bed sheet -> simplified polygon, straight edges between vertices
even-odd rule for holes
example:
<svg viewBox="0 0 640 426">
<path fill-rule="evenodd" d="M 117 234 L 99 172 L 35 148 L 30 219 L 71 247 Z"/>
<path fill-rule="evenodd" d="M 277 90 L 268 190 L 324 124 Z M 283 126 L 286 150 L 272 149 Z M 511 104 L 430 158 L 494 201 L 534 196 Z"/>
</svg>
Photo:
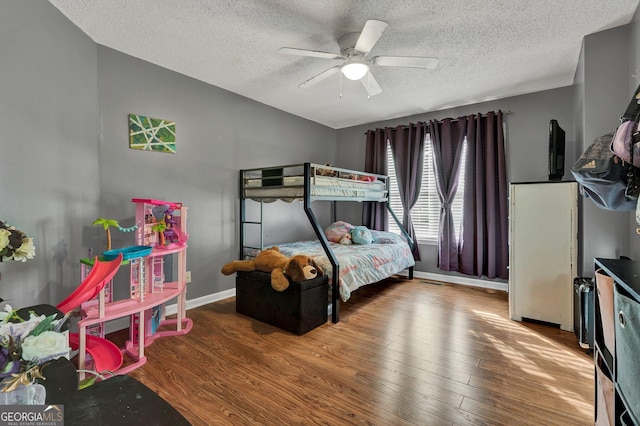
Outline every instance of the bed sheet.
<svg viewBox="0 0 640 426">
<path fill-rule="evenodd" d="M 410 246 L 398 235 L 393 233 L 371 230 L 375 242 L 365 245 L 343 245 L 329 242 L 340 266 L 339 288 L 341 300 L 346 301 L 350 298 L 352 292 L 364 285 L 374 283 L 400 272 L 415 265 Z M 318 240 L 277 244 L 281 252 L 289 257 L 298 254 L 305 254 L 313 258 L 318 265 L 329 278 L 330 284 L 332 280 L 332 266 L 322 246 Z"/>
</svg>

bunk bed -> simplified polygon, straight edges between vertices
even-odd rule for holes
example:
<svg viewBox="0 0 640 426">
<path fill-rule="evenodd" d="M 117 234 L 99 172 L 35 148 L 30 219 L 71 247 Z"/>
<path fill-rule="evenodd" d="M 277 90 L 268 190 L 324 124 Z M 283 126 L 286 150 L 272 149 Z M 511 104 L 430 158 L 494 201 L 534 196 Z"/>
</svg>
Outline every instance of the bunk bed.
<svg viewBox="0 0 640 426">
<path fill-rule="evenodd" d="M 263 204 L 279 200 L 289 202 L 302 201 L 304 210 L 317 237 L 317 241 L 296 242 L 288 244 L 278 244 L 282 252 L 288 256 L 303 253 L 311 256 L 330 278 L 331 312 L 333 323 L 339 322 L 340 300 L 346 301 L 354 290 L 363 285 L 377 282 L 407 269 L 411 280 L 415 263 L 412 254 L 412 241 L 390 207 L 388 199 L 389 183 L 387 176 L 310 163 L 240 170 L 240 259 L 248 259 L 264 248 L 263 229 Z M 365 245 L 341 245 L 328 240 L 311 207 L 312 201 L 329 201 L 333 203 L 332 216 L 336 220 L 336 201 L 384 202 L 390 214 L 402 231 L 402 236 L 392 233 L 371 230 L 375 242 Z M 247 200 L 260 203 L 258 220 L 247 220 Z M 256 247 L 247 244 L 248 226 L 259 227 Z"/>
</svg>

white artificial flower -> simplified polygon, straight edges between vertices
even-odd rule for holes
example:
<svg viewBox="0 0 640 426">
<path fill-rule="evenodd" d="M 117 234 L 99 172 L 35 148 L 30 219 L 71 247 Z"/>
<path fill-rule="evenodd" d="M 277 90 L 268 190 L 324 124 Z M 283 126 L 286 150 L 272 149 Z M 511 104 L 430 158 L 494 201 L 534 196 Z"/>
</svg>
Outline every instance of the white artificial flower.
<svg viewBox="0 0 640 426">
<path fill-rule="evenodd" d="M 11 305 L 7 304 L 6 304 L 4 308 L 4 311 L 0 311 L 0 322 L 2 323 L 6 323 L 9 319 L 10 318 L 12 313 L 13 313 L 13 309 Z"/>
<path fill-rule="evenodd" d="M 27 259 L 32 259 L 35 255 L 35 247 L 33 243 L 33 239 L 31 238 L 27 237 L 22 239 L 22 245 L 18 248 L 14 250 L 13 256 L 13 260 L 19 261 L 26 262 Z"/>
<path fill-rule="evenodd" d="M 0 229 L 0 251 L 4 249 L 9 243 L 9 237 L 11 234 L 10 230 L 4 229 Z"/>
<path fill-rule="evenodd" d="M 0 221 L 0 262 L 7 260 L 14 260 L 24 262 L 29 259 L 32 259 L 35 255 L 35 247 L 32 239 L 28 237 L 25 233 L 2 221 Z M 17 245 L 21 247 L 14 247 Z"/>
<path fill-rule="evenodd" d="M 36 328 L 39 323 L 46 319 L 45 315 L 36 316 L 31 314 L 28 321 L 12 323 L 11 322 L 5 323 L 0 324 L 0 336 L 11 336 L 15 339 L 21 338 L 28 335 L 32 331 Z"/>
<path fill-rule="evenodd" d="M 29 336 L 22 342 L 22 358 L 27 361 L 35 361 L 49 359 L 54 356 L 60 356 L 64 354 L 68 354 L 69 348 L 67 342 L 66 335 L 52 331 L 45 331 L 36 336 Z"/>
</svg>

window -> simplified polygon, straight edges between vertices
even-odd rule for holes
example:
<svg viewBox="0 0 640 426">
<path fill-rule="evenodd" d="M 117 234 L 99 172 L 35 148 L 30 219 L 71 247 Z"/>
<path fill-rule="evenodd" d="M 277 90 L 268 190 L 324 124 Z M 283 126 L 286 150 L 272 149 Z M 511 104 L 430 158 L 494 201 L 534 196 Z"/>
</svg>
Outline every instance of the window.
<svg viewBox="0 0 640 426">
<path fill-rule="evenodd" d="M 441 204 L 437 192 L 433 164 L 433 156 L 431 138 L 427 135 L 425 143 L 421 189 L 418 200 L 411 211 L 412 219 L 417 238 L 422 242 L 437 241 L 438 235 L 440 212 Z M 387 160 L 388 168 L 387 173 L 390 179 L 390 206 L 398 218 L 402 223 L 403 208 L 400 200 L 395 172 L 395 167 L 391 151 L 390 144 L 387 144 Z M 464 185 L 466 149 L 466 139 L 462 151 L 460 176 L 456 195 L 452 207 L 456 238 L 459 234 L 462 216 Z M 401 232 L 392 217 L 389 217 L 389 230 L 393 232 Z"/>
</svg>

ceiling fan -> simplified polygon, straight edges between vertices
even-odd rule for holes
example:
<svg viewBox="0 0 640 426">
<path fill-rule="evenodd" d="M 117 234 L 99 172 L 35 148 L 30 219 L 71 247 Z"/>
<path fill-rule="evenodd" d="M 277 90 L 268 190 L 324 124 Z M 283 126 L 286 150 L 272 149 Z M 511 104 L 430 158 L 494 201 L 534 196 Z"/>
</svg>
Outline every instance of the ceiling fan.
<svg viewBox="0 0 640 426">
<path fill-rule="evenodd" d="M 340 54 L 321 51 L 287 47 L 283 47 L 278 50 L 279 53 L 301 56 L 313 57 L 325 59 L 344 59 L 343 63 L 328 69 L 300 84 L 299 88 L 308 88 L 340 71 L 348 80 L 360 80 L 370 97 L 383 92 L 370 71 L 370 64 L 387 67 L 406 67 L 411 68 L 434 69 L 438 64 L 438 58 L 428 57 L 400 56 L 376 56 L 369 59 L 367 56 L 388 26 L 387 22 L 376 20 L 368 20 L 360 33 L 355 32 L 343 35 L 338 41 L 340 49 Z"/>
</svg>

